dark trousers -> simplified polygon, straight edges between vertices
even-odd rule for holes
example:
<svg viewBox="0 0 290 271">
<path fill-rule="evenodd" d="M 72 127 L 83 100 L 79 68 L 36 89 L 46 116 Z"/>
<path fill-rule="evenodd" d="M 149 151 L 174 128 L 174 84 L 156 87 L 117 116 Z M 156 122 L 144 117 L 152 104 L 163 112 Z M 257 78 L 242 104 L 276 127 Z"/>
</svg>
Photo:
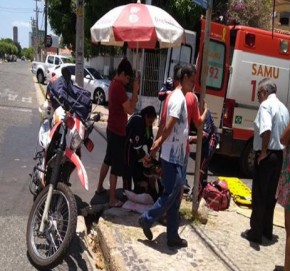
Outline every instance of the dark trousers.
<svg viewBox="0 0 290 271">
<path fill-rule="evenodd" d="M 263 235 L 267 237 L 271 238 L 273 233 L 273 223 L 274 209 L 276 204 L 276 200 L 275 196 L 279 178 L 281 171 L 283 159 L 283 151 L 270 151 L 268 156 L 260 162 L 258 166 L 257 161 L 258 155 L 256 155 L 255 160 L 255 164 L 253 180 L 252 187 L 252 212 L 250 220 L 251 231 L 251 235 L 257 239 L 262 240 Z"/>
<path fill-rule="evenodd" d="M 208 139 L 204 140 L 203 139 L 202 146 L 201 154 L 200 171 L 201 171 L 200 174 L 199 182 L 201 187 L 199 188 L 202 189 L 207 185 L 208 171 L 209 165 L 212 158 L 216 150 L 216 147 L 218 143 L 218 139 L 219 140 L 215 133 L 211 133 L 213 134 L 210 134 Z"/>
</svg>

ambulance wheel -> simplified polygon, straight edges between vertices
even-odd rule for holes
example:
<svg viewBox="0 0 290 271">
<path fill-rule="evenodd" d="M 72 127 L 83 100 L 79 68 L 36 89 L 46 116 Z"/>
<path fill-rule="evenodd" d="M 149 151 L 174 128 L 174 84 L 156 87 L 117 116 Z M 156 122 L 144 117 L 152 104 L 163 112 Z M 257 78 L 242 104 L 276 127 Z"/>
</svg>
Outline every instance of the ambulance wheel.
<svg viewBox="0 0 290 271">
<path fill-rule="evenodd" d="M 250 140 L 244 149 L 240 158 L 240 169 L 243 175 L 245 175 L 245 177 L 251 178 L 253 177 L 254 165 L 254 154 L 255 156 L 253 149 L 253 142 L 254 141 Z"/>
</svg>

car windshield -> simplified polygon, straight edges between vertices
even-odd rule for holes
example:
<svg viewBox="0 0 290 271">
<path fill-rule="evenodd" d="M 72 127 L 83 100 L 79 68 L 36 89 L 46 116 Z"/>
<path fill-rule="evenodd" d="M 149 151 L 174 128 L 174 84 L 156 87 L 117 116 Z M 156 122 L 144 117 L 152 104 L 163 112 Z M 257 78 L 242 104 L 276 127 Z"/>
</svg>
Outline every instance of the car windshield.
<svg viewBox="0 0 290 271">
<path fill-rule="evenodd" d="M 72 60 L 69 58 L 62 58 L 63 63 L 72 63 Z"/>
<path fill-rule="evenodd" d="M 93 76 L 94 78 L 100 80 L 100 79 L 104 79 L 104 78 L 96 69 L 89 67 L 87 67 L 87 71 L 88 69 L 89 71 Z"/>
</svg>

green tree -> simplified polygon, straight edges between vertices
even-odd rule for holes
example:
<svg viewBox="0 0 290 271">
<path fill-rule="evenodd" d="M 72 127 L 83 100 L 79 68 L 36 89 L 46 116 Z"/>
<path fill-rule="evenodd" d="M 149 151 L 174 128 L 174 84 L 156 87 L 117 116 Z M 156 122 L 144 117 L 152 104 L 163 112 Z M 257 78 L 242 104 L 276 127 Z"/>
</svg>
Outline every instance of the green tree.
<svg viewBox="0 0 290 271">
<path fill-rule="evenodd" d="M 69 0 L 50 0 L 48 3 L 48 16 L 50 25 L 55 34 L 61 36 L 63 44 L 68 47 L 74 49 L 75 47 L 76 20 L 75 7 L 75 1 Z"/>
<path fill-rule="evenodd" d="M 75 0 L 50 0 L 48 4 L 48 15 L 50 24 L 53 31 L 58 35 L 62 36 L 63 44 L 75 50 L 76 17 L 75 10 L 76 9 Z M 128 4 L 137 1 L 119 0 L 86 0 L 84 8 L 85 19 L 84 22 L 84 33 L 85 55 L 87 57 L 94 55 L 107 54 L 114 54 L 119 52 L 120 48 L 111 48 L 103 46 L 96 46 L 91 43 L 90 30 L 94 23 L 106 13 L 115 7 Z M 200 18 L 202 14 L 205 14 L 205 10 L 201 8 L 190 0 L 152 0 L 152 4 L 165 10 L 170 14 L 186 29 L 197 31 L 200 29 Z M 225 13 L 226 3 L 229 1 L 219 0 L 214 0 L 214 16 L 220 15 Z M 141 1 L 145 4 L 145 0 Z"/>
<path fill-rule="evenodd" d="M 0 42 L 0 54 L 3 55 L 7 54 L 10 55 L 18 55 L 19 51 L 18 48 L 13 41 L 13 40 L 6 38 L 8 39 L 1 39 Z"/>
<path fill-rule="evenodd" d="M 229 19 L 233 19 L 237 20 L 240 24 L 258 28 L 269 30 L 271 27 L 272 10 L 273 6 L 273 0 L 246 0 L 242 1 L 236 0 L 230 0 L 228 5 L 228 9 Z"/>
<path fill-rule="evenodd" d="M 170 14 L 180 23 L 183 28 L 196 31 L 200 31 L 200 21 L 201 15 L 205 15 L 206 10 L 202 8 L 191 0 L 152 0 L 152 4 L 160 7 L 167 11 Z M 227 10 L 227 0 L 213 0 L 213 18 L 221 16 L 225 14 Z"/>
<path fill-rule="evenodd" d="M 22 55 L 26 57 L 25 58 L 31 61 L 33 61 L 34 55 L 34 50 L 31 46 L 30 48 L 24 48 L 22 51 Z"/>
</svg>

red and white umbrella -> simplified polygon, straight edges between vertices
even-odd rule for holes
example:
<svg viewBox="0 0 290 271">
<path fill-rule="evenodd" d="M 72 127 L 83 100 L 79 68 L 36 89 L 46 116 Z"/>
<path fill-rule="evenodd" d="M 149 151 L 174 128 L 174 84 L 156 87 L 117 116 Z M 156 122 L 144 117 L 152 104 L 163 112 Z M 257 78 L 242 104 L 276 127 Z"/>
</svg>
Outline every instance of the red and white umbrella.
<svg viewBox="0 0 290 271">
<path fill-rule="evenodd" d="M 185 42 L 185 31 L 173 17 L 163 10 L 155 6 L 143 4 L 142 5 L 139 0 L 138 2 L 117 7 L 111 10 L 98 20 L 90 29 L 92 42 L 104 45 L 121 46 L 126 42 L 129 48 L 135 48 L 152 49 L 157 47 L 161 48 L 178 47 Z"/>
</svg>

